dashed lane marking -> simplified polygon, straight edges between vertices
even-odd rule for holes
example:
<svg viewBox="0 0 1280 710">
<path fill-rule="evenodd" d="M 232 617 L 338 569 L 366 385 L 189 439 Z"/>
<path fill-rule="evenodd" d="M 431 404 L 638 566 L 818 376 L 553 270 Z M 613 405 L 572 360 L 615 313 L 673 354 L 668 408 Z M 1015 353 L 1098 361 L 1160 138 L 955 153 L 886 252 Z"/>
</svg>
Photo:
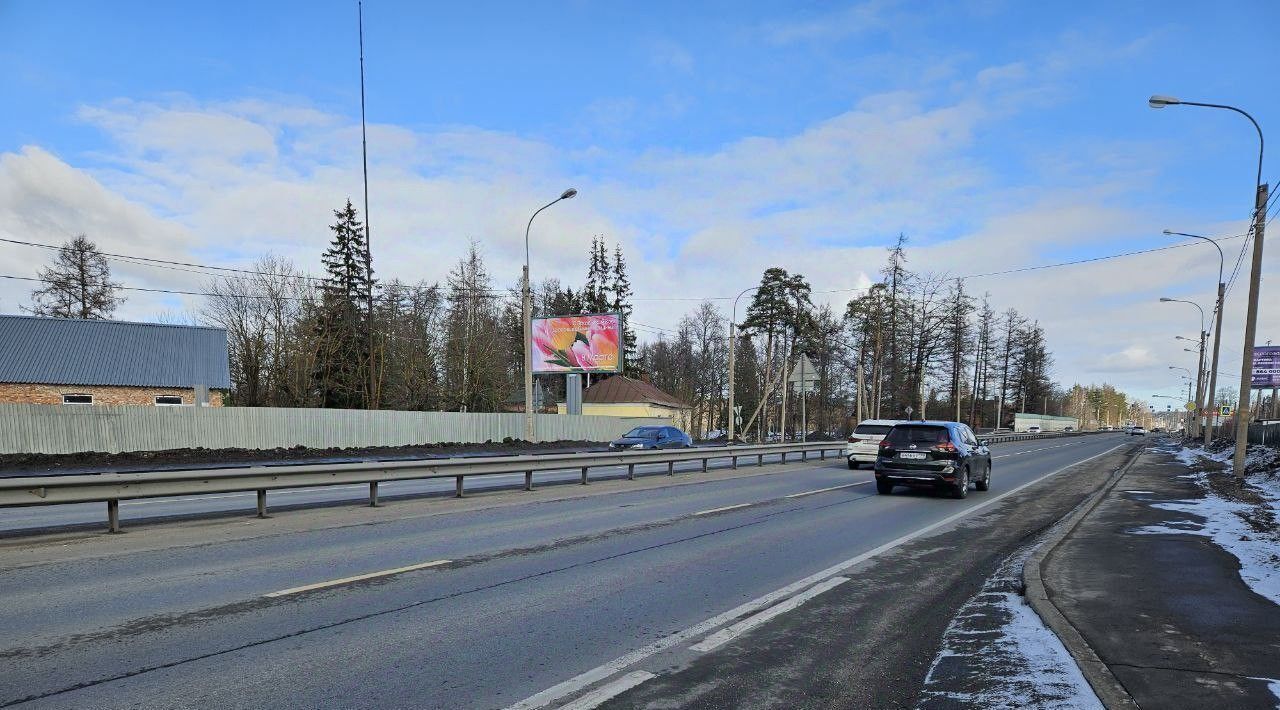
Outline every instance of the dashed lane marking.
<svg viewBox="0 0 1280 710">
<path fill-rule="evenodd" d="M 707 515 L 742 508 L 754 505 L 751 503 L 742 503 L 733 505 L 721 507 L 696 512 L 692 515 L 698 516 Z"/>
<path fill-rule="evenodd" d="M 860 482 L 835 486 L 792 494 L 785 496 L 785 498 L 798 498 L 825 492 L 843 489 L 861 485 L 869 484 L 873 481 L 863 481 Z"/>
<path fill-rule="evenodd" d="M 342 585 L 365 580 L 392 576 L 404 573 L 448 564 L 452 560 L 435 560 L 427 562 L 371 573 L 346 577 L 272 592 L 262 595 L 268 598 L 274 598 Z"/>
</svg>

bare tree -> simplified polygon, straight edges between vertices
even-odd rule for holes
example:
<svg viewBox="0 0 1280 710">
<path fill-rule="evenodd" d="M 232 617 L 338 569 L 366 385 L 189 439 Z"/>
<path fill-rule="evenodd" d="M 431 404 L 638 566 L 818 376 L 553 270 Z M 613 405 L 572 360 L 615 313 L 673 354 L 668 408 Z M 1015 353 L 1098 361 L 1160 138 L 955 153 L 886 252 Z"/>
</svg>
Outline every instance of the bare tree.
<svg viewBox="0 0 1280 710">
<path fill-rule="evenodd" d="M 94 243 L 83 234 L 60 246 L 53 265 L 40 269 L 39 278 L 46 285 L 32 292 L 33 305 L 26 310 L 34 315 L 60 318 L 107 319 L 124 299 L 116 293 L 122 285 L 111 281 L 109 265 Z"/>
</svg>

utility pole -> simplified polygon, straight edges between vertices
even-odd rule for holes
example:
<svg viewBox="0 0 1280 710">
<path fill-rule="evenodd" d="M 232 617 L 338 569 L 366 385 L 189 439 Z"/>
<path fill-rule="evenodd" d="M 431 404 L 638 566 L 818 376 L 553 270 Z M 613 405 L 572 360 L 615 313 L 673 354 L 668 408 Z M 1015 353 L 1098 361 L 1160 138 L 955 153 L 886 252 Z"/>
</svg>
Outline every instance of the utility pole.
<svg viewBox="0 0 1280 710">
<path fill-rule="evenodd" d="M 1241 370 L 1240 401 L 1236 413 L 1236 439 L 1233 463 L 1236 476 L 1243 479 L 1245 475 L 1245 464 L 1250 416 L 1249 406 L 1252 383 L 1252 366 L 1264 245 L 1264 233 L 1266 221 L 1266 209 L 1269 197 L 1268 184 L 1259 182 L 1256 195 L 1254 221 L 1254 240 Z"/>
<path fill-rule="evenodd" d="M 368 394 L 366 404 L 369 409 L 377 409 L 377 378 L 374 363 L 374 310 L 368 187 L 367 148 L 365 109 L 365 92 L 362 13 L 362 2 L 358 2 L 358 19 L 361 113 L 362 157 L 364 204 L 365 253 L 367 289 L 366 288 L 367 306 Z"/>
</svg>

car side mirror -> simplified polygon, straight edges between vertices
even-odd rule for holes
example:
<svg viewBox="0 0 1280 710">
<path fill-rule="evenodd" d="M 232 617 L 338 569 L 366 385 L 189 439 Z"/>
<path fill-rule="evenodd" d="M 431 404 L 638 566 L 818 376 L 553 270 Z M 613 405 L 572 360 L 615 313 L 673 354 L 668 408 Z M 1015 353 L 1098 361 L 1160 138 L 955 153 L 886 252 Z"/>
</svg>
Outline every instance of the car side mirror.
<svg viewBox="0 0 1280 710">
<path fill-rule="evenodd" d="M 989 440 L 981 439 L 978 442 L 979 446 L 986 447 L 988 447 L 990 444 Z"/>
</svg>

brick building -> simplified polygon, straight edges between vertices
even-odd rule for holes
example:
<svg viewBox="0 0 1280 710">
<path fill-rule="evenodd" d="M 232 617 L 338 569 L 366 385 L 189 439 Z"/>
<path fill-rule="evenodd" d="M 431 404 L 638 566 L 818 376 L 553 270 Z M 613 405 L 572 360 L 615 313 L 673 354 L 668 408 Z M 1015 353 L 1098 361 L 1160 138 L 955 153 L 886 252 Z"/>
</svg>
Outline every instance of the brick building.
<svg viewBox="0 0 1280 710">
<path fill-rule="evenodd" d="M 0 404 L 105 405 L 177 406 L 194 405 L 221 406 L 230 386 L 227 334 L 224 329 L 203 327 L 97 320 L 64 319 L 0 314 Z"/>
</svg>

